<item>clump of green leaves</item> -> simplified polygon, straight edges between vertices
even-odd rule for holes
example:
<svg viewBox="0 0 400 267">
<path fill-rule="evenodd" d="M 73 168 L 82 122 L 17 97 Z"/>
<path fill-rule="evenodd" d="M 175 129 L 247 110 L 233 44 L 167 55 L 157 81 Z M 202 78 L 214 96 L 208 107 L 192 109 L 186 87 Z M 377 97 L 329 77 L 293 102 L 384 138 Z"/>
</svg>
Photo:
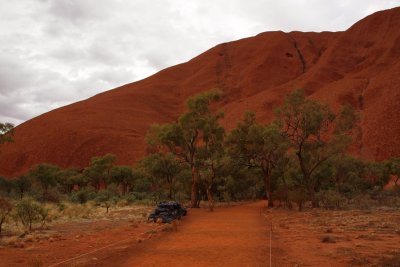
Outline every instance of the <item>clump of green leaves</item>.
<svg viewBox="0 0 400 267">
<path fill-rule="evenodd" d="M 20 220 L 23 225 L 31 230 L 32 228 L 32 224 L 36 222 L 41 222 L 44 226 L 48 213 L 49 212 L 38 203 L 32 200 L 28 199 L 25 199 L 21 201 L 16 205 L 16 214 L 17 216 Z"/>
</svg>

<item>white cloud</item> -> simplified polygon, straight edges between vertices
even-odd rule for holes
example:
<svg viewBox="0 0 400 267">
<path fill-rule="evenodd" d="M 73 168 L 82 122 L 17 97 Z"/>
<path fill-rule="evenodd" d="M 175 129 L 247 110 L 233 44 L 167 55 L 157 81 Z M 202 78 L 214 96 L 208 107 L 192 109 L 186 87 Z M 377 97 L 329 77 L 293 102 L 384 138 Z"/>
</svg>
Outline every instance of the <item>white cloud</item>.
<svg viewBox="0 0 400 267">
<path fill-rule="evenodd" d="M 219 43 L 254 35 L 264 31 L 276 30 L 329 31 L 345 30 L 358 20 L 376 11 L 397 6 L 398 1 L 388 0 L 339 0 L 335 1 L 307 0 L 254 0 L 250 1 L 234 0 L 137 0 L 133 1 L 127 0 L 0 0 L 0 93 L 0 121 L 22 122 L 56 107 L 87 98 L 95 94 L 145 77 L 166 67 L 186 61 L 207 49 Z"/>
</svg>

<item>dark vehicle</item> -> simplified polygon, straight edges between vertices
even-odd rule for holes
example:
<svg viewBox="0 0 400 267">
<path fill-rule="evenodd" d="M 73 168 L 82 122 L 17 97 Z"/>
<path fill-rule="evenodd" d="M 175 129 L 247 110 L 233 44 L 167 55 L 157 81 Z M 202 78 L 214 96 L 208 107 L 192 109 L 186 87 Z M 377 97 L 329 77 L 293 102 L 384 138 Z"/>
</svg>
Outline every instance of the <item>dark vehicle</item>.
<svg viewBox="0 0 400 267">
<path fill-rule="evenodd" d="M 181 219 L 182 216 L 186 216 L 187 212 L 186 208 L 182 207 L 182 205 L 177 202 L 173 201 L 169 201 L 167 202 L 160 202 L 157 206 L 153 213 L 149 214 L 148 221 L 152 220 L 154 222 L 158 221 L 157 220 L 157 219 L 161 219 L 162 223 L 170 223 L 174 220 L 177 219 Z"/>
</svg>

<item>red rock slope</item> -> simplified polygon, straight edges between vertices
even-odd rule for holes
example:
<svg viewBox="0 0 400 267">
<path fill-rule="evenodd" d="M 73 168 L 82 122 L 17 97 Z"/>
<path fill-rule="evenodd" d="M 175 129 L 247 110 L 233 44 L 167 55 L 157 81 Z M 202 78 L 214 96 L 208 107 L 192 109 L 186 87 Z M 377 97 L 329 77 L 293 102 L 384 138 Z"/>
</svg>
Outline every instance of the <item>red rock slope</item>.
<svg viewBox="0 0 400 267">
<path fill-rule="evenodd" d="M 400 7 L 374 14 L 362 20 L 344 32 L 302 33 L 266 32 L 253 37 L 218 45 L 186 63 L 166 69 L 146 79 L 114 89 L 77 103 L 48 112 L 17 127 L 14 143 L 0 146 L 0 174 L 10 176 L 26 171 L 31 165 L 47 162 L 66 167 L 85 167 L 91 157 L 108 153 L 117 154 L 120 164 L 130 164 L 145 154 L 144 136 L 150 124 L 174 121 L 183 109 L 184 100 L 190 95 L 218 87 L 225 91 L 225 98 L 221 106 L 227 115 L 223 123 L 229 128 L 233 127 L 246 110 L 255 110 L 262 121 L 271 120 L 273 107 L 281 103 L 285 95 L 296 88 L 304 88 L 308 96 L 329 103 L 336 108 L 348 102 L 361 111 L 361 129 L 358 142 L 358 149 L 361 156 L 378 160 L 393 156 L 400 156 L 400 65 Z"/>
</svg>

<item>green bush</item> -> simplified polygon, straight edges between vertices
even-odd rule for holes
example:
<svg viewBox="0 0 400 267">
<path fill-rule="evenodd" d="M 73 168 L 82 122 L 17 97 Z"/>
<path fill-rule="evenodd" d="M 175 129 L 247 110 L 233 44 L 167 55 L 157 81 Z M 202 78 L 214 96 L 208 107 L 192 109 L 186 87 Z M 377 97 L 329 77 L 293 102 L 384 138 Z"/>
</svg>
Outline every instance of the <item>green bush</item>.
<svg viewBox="0 0 400 267">
<path fill-rule="evenodd" d="M 19 219 L 24 226 L 29 228 L 30 231 L 32 228 L 32 223 L 37 222 L 41 222 L 43 226 L 44 225 L 46 218 L 49 212 L 45 209 L 38 203 L 32 200 L 27 199 L 20 201 L 16 206 L 16 214 Z"/>
<path fill-rule="evenodd" d="M 97 196 L 95 192 L 87 190 L 80 190 L 80 191 L 72 193 L 70 197 L 69 198 L 71 202 L 83 204 L 90 200 L 94 200 Z"/>
</svg>

